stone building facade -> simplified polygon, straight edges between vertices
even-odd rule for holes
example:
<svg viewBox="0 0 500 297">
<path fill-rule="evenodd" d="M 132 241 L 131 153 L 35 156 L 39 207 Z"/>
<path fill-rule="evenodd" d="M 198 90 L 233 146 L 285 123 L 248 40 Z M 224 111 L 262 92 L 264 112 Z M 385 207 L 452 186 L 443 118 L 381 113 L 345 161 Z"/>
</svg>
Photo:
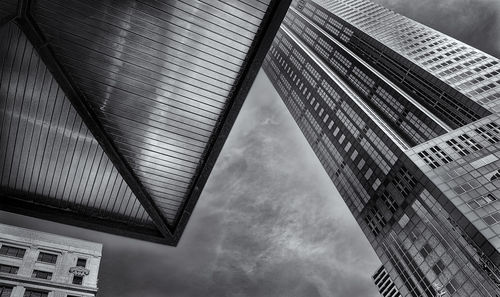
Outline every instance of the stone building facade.
<svg viewBox="0 0 500 297">
<path fill-rule="evenodd" d="M 97 291 L 98 275 L 102 250 L 102 244 L 11 226 L 0 224 L 0 297 L 85 297 L 96 296 Z"/>
</svg>

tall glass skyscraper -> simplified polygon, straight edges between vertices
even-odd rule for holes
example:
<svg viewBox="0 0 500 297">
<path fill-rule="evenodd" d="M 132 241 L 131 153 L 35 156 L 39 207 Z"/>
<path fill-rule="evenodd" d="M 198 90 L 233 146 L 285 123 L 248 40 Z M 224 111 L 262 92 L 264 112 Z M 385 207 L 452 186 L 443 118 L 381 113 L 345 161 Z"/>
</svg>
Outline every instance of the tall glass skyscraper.
<svg viewBox="0 0 500 297">
<path fill-rule="evenodd" d="M 377 253 L 402 296 L 500 296 L 500 124 L 500 65 L 497 59 L 441 33 L 366 0 L 300 0 L 293 3 L 264 63 L 264 69 Z"/>
</svg>

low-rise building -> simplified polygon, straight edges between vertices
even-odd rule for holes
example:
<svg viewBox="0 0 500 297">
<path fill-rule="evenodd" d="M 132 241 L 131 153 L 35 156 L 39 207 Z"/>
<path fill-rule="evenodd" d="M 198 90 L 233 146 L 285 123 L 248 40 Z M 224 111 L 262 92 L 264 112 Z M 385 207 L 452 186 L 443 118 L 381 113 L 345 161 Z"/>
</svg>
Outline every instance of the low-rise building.
<svg viewBox="0 0 500 297">
<path fill-rule="evenodd" d="M 102 251 L 102 244 L 12 226 L 0 224 L 0 297 L 85 297 L 96 296 L 97 291 L 98 273 Z"/>
</svg>

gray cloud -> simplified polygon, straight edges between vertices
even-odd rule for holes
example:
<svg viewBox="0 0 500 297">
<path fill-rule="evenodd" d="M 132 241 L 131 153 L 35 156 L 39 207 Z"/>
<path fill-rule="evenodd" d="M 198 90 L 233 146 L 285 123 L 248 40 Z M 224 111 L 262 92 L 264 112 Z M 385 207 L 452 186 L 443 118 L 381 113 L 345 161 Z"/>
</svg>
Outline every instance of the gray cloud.
<svg viewBox="0 0 500 297">
<path fill-rule="evenodd" d="M 260 73 L 216 165 L 178 247 L 173 248 L 4 213 L 0 214 L 2 221 L 35 229 L 92 240 L 104 243 L 104 251 L 99 284 L 101 296 L 215 296 L 258 296 L 315 297 L 338 296 L 367 297 L 376 296 L 376 290 L 370 278 L 371 274 L 380 264 L 374 253 L 297 126 L 265 76 Z"/>
<path fill-rule="evenodd" d="M 275 99 L 276 93 L 270 92 L 271 86 L 260 77 L 250 99 L 237 123 L 237 134 L 231 135 L 231 140 L 224 152 L 225 157 L 217 165 L 217 172 L 233 172 L 233 166 L 245 171 L 241 174 L 232 175 L 227 180 L 213 176 L 220 182 L 211 184 L 206 190 L 208 194 L 215 194 L 228 185 L 228 200 L 226 206 L 230 213 L 225 216 L 227 227 L 223 229 L 222 247 L 218 255 L 215 283 L 251 283 L 257 280 L 258 286 L 237 286 L 239 292 L 227 292 L 228 296 L 240 295 L 245 296 L 369 296 L 374 293 L 368 273 L 361 277 L 359 271 L 355 273 L 348 268 L 360 258 L 347 256 L 349 246 L 357 247 L 364 263 L 371 263 L 373 269 L 379 264 L 364 238 L 360 236 L 360 231 L 306 142 L 295 141 L 303 137 L 281 102 Z M 355 282 L 363 278 L 361 293 L 357 295 Z M 246 232 L 230 226 L 247 226 Z M 286 290 L 280 294 L 276 289 Z M 233 267 L 234 263 L 239 263 L 238 267 Z M 350 277 L 340 278 L 342 274 Z"/>
</svg>

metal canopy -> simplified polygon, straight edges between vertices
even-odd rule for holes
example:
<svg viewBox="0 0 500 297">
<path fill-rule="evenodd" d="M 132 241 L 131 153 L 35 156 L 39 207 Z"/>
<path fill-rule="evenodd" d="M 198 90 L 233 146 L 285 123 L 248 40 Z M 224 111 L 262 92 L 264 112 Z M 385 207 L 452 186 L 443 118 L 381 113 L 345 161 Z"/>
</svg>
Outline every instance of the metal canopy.
<svg viewBox="0 0 500 297">
<path fill-rule="evenodd" d="M 17 0 L 2 0 L 4 1 L 0 1 L 0 25 L 2 25 L 5 23 L 9 21 L 17 15 Z"/>
<path fill-rule="evenodd" d="M 20 2 L 17 7 L 17 17 L 0 28 L 0 112 L 1 116 L 0 149 L 1 209 L 139 238 L 176 245 L 264 57 L 291 1 L 155 1 L 39 0 Z M 13 5 L 7 1 L 0 15 L 0 20 L 6 20 Z"/>
</svg>

